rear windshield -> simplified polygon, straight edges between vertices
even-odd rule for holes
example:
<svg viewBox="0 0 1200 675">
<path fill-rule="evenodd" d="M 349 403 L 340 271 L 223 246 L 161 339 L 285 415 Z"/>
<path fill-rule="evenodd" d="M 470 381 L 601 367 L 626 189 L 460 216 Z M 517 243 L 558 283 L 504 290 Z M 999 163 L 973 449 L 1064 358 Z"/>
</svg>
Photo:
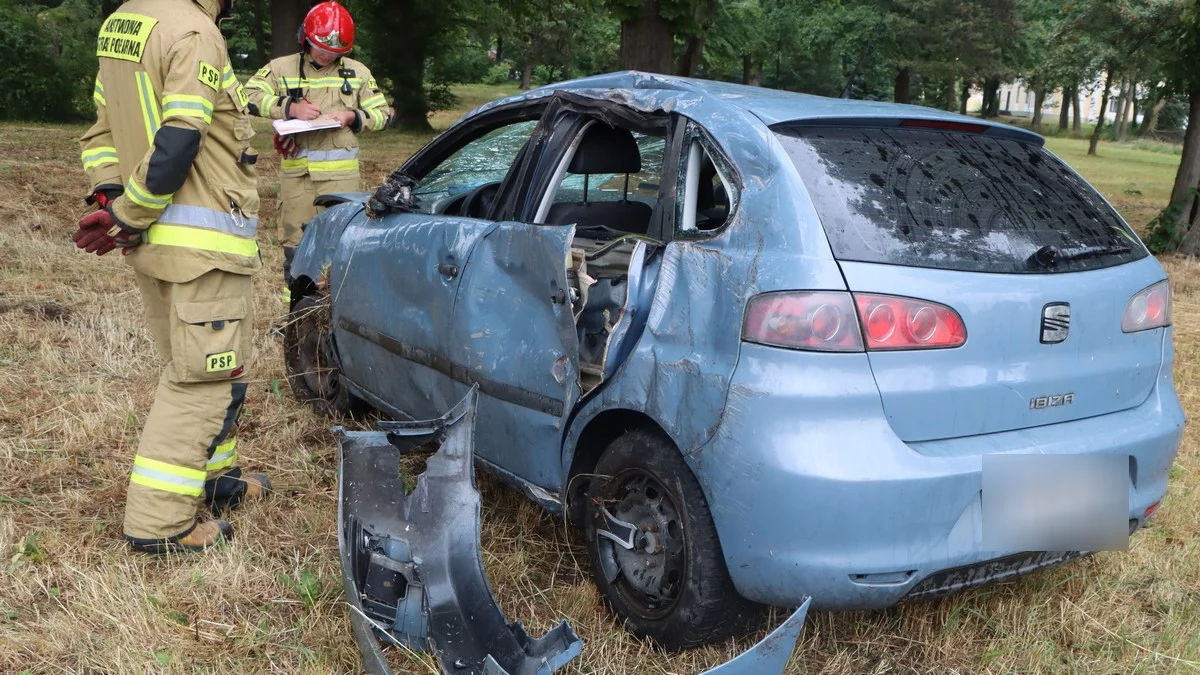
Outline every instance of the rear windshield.
<svg viewBox="0 0 1200 675">
<path fill-rule="evenodd" d="M 1148 255 L 1115 211 L 1090 186 L 1040 146 L 1021 141 L 953 131 L 895 128 L 783 128 L 775 130 L 809 191 L 836 258 L 842 260 L 997 273 L 1049 273 L 1079 271 L 1122 264 Z"/>
</svg>

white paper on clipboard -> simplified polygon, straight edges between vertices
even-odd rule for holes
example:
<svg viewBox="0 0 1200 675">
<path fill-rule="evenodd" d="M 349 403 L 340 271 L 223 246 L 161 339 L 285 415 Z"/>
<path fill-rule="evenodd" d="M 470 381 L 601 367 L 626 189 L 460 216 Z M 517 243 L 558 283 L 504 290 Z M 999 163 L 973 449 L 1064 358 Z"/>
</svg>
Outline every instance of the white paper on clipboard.
<svg viewBox="0 0 1200 675">
<path fill-rule="evenodd" d="M 273 126 L 277 134 L 284 136 L 295 134 L 327 129 L 336 129 L 341 127 L 340 121 L 334 119 L 322 117 L 311 121 L 295 119 L 287 120 L 273 120 Z"/>
</svg>

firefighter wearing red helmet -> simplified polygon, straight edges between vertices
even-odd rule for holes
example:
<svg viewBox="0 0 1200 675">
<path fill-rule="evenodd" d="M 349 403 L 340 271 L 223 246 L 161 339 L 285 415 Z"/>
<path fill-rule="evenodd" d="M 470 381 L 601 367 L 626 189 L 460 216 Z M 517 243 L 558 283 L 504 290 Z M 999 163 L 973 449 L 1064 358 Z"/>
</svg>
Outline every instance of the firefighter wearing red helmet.
<svg viewBox="0 0 1200 675">
<path fill-rule="evenodd" d="M 336 119 L 340 126 L 334 129 L 306 132 L 276 139 L 276 148 L 281 154 L 280 237 L 284 250 L 284 285 L 290 283 L 289 269 L 292 257 L 301 237 L 301 226 L 317 214 L 313 201 L 319 194 L 360 191 L 358 134 L 365 131 L 378 131 L 387 127 L 394 113 L 368 68 L 360 62 L 347 57 L 354 44 L 355 29 L 351 14 L 339 3 L 330 1 L 318 4 L 309 11 L 299 32 L 300 53 L 274 59 L 255 74 L 247 84 L 251 113 L 265 118 L 312 120 L 323 118 Z M 290 303 L 290 293 L 285 289 L 284 300 Z"/>
</svg>

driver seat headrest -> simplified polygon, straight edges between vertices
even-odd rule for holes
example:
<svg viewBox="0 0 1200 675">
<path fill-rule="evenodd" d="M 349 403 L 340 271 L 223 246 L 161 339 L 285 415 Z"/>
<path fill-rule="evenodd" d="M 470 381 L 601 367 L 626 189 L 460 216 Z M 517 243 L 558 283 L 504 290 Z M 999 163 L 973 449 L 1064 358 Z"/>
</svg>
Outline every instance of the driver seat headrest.
<svg viewBox="0 0 1200 675">
<path fill-rule="evenodd" d="M 575 174 L 602 174 L 606 173 L 623 174 L 639 173 L 642 167 L 640 151 L 631 131 L 621 128 L 613 127 L 603 122 L 596 121 L 589 126 L 568 167 L 568 172 Z"/>
</svg>

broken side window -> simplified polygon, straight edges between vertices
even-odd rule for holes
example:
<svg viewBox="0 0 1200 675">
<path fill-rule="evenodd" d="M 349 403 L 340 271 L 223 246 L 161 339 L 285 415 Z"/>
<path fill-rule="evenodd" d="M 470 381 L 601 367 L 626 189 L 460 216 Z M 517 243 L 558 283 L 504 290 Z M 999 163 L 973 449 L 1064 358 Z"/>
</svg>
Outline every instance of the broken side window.
<svg viewBox="0 0 1200 675">
<path fill-rule="evenodd" d="M 680 184 L 683 188 L 683 198 L 679 200 L 678 215 L 676 222 L 676 238 L 699 238 L 713 235 L 727 224 L 734 210 L 738 194 L 732 171 L 709 139 L 703 135 L 697 127 L 692 124 L 687 133 L 683 160 L 680 164 Z"/>
</svg>

